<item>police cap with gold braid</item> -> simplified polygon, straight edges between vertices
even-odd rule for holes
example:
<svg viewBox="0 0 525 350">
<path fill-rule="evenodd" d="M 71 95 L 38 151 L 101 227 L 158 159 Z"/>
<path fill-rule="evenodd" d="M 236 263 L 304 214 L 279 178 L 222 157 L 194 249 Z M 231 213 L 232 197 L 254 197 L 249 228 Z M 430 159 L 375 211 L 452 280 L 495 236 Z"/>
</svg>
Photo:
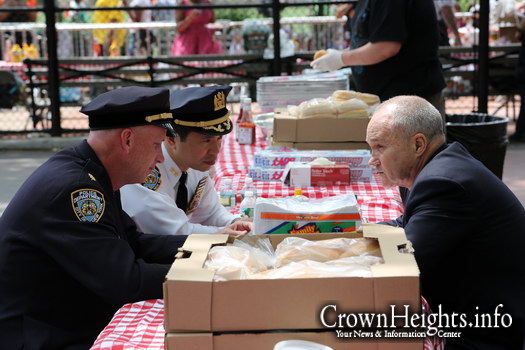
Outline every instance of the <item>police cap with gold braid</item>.
<svg viewBox="0 0 525 350">
<path fill-rule="evenodd" d="M 131 86 L 117 89 L 98 95 L 92 101 L 81 108 L 80 112 L 89 116 L 89 126 L 91 130 L 125 128 L 134 126 L 151 125 L 158 126 L 167 129 L 167 136 L 175 136 L 171 122 L 173 119 L 170 110 L 170 103 L 169 90 L 164 88 L 158 88 Z"/>
<path fill-rule="evenodd" d="M 171 111 L 173 115 L 174 123 L 179 126 L 187 127 L 196 132 L 209 135 L 225 135 L 232 131 L 232 123 L 230 119 L 230 112 L 226 107 L 226 97 L 232 88 L 229 86 L 209 86 L 207 87 L 191 87 L 176 91 L 171 93 Z"/>
</svg>

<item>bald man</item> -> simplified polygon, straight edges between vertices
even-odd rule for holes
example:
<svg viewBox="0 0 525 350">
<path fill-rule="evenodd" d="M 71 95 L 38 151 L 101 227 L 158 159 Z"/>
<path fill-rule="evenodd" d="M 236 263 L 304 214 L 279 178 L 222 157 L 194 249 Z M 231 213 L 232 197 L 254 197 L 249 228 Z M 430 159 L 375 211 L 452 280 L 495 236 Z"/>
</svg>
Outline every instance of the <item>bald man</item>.
<svg viewBox="0 0 525 350">
<path fill-rule="evenodd" d="M 373 167 L 386 186 L 403 186 L 410 190 L 403 215 L 387 224 L 403 227 L 415 250 L 415 256 L 420 269 L 422 294 L 429 302 L 434 312 L 466 314 L 468 322 L 475 324 L 476 315 L 491 314 L 492 326 L 475 328 L 457 324 L 462 337 L 446 339 L 446 349 L 522 349 L 525 317 L 525 287 L 523 255 L 525 244 L 525 210 L 517 198 L 494 174 L 478 161 L 459 143 L 445 144 L 441 115 L 430 103 L 421 98 L 413 96 L 399 96 L 384 102 L 374 113 L 367 130 L 367 141 L 373 153 L 368 164 Z M 504 328 L 495 314 L 509 314 L 512 318 L 511 324 Z M 499 328 L 494 327 L 494 322 L 498 322 Z"/>
</svg>

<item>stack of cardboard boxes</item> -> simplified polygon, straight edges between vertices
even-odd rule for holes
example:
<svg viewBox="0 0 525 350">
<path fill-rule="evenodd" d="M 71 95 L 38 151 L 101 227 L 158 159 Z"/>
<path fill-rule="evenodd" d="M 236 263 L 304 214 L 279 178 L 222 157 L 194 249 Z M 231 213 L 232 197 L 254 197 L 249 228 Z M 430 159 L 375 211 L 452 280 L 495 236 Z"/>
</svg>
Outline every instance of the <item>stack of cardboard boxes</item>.
<svg viewBox="0 0 525 350">
<path fill-rule="evenodd" d="M 213 281 L 214 272 L 203 268 L 209 250 L 213 245 L 225 245 L 230 238 L 225 235 L 190 235 L 171 268 L 164 283 L 166 350 L 190 349 L 207 350 L 230 350 L 234 349 L 271 350 L 279 341 L 294 339 L 312 341 L 329 346 L 335 350 L 346 349 L 362 349 L 409 350 L 422 349 L 423 339 L 374 338 L 370 339 L 337 337 L 336 328 L 326 326 L 321 319 L 321 310 L 328 305 L 336 305 L 339 312 L 351 313 L 355 312 L 388 313 L 391 305 L 409 305 L 412 312 L 418 312 L 420 305 L 419 273 L 413 254 L 400 251 L 400 247 L 410 248 L 403 229 L 380 225 L 365 225 L 362 233 L 330 234 L 309 234 L 301 237 L 313 240 L 329 239 L 336 237 L 365 237 L 377 239 L 385 263 L 372 266 L 372 278 L 353 277 L 286 279 Z M 269 238 L 274 247 L 289 235 L 267 235 L 255 237 Z"/>
</svg>

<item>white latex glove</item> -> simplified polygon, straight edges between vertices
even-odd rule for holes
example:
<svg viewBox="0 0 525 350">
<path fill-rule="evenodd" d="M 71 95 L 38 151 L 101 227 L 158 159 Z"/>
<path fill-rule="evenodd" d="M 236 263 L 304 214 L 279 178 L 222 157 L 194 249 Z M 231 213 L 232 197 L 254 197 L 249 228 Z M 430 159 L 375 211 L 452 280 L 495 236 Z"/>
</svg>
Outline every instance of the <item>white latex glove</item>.
<svg viewBox="0 0 525 350">
<path fill-rule="evenodd" d="M 332 71 L 337 70 L 343 67 L 344 65 L 342 58 L 342 51 L 332 49 L 328 49 L 327 54 L 311 62 L 311 67 L 324 71 Z"/>
</svg>

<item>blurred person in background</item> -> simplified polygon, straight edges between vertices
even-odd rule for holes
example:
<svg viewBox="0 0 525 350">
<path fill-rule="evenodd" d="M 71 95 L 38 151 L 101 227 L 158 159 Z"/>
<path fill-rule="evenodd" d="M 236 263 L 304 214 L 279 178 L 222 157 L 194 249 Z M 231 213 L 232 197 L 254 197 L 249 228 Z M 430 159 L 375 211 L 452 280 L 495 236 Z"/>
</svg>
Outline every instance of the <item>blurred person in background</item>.
<svg viewBox="0 0 525 350">
<path fill-rule="evenodd" d="M 456 4 L 456 0 L 434 0 L 438 22 L 440 39 L 439 37 L 439 46 L 450 46 L 450 40 L 448 31 L 449 29 L 454 37 L 454 46 L 462 46 L 461 38 L 459 33 L 454 11 Z"/>
<path fill-rule="evenodd" d="M 97 56 L 120 56 L 122 47 L 123 47 L 126 35 L 126 30 L 122 29 L 95 29 L 93 33 L 96 43 L 94 50 Z M 126 23 L 126 15 L 125 11 L 115 10 L 106 11 L 98 10 L 93 12 L 93 21 L 95 24 L 100 23 Z M 119 7 L 123 6 L 122 0 L 97 0 L 94 7 Z"/>
<path fill-rule="evenodd" d="M 352 66 L 352 80 L 353 86 L 357 91 L 375 94 L 383 101 L 398 95 L 416 95 L 424 98 L 435 106 L 442 113 L 444 125 L 444 102 L 442 93 L 445 83 L 438 55 L 438 47 L 439 35 L 435 9 L 433 0 L 420 0 L 416 1 L 404 0 L 397 1 L 385 0 L 359 0 L 355 8 L 355 13 L 351 20 L 351 42 L 349 50 L 337 50 L 329 49 L 327 54 L 311 62 L 313 68 L 328 71 L 336 70 L 346 66 Z"/>
<path fill-rule="evenodd" d="M 150 44 L 154 44 L 155 39 L 150 30 L 144 29 L 131 29 L 130 34 L 131 34 L 128 54 L 132 56 L 137 55 L 145 56 L 148 55 L 148 48 L 152 49 Z M 141 23 L 150 23 L 152 20 L 152 11 L 147 9 L 137 9 L 135 10 L 128 10 L 129 16 L 132 22 Z M 148 7 L 152 6 L 151 0 L 127 0 L 130 7 Z"/>
<path fill-rule="evenodd" d="M 171 52 L 173 56 L 193 55 L 204 54 L 218 54 L 222 53 L 222 46 L 216 44 L 213 36 L 214 30 L 207 28 L 207 24 L 214 22 L 214 14 L 212 9 L 200 9 L 196 8 L 192 9 L 175 10 L 175 17 L 177 34 L 173 43 Z M 203 4 L 209 4 L 210 0 L 181 0 L 180 5 L 189 6 Z"/>
<path fill-rule="evenodd" d="M 8 32 L 2 33 L 8 38 L 5 44 L 6 52 L 6 56 L 11 51 L 12 46 L 16 44 L 21 47 L 25 44 L 29 45 L 33 43 L 33 33 L 25 31 L 18 31 L 14 33 Z M 18 23 L 35 22 L 37 15 L 36 11 L 23 12 L 19 11 L 8 11 L 4 12 L 0 12 L 0 22 L 11 23 Z M 0 0 L 0 8 L 14 8 L 18 7 L 23 8 L 32 7 L 36 7 L 36 0 Z M 5 43 L 0 43 L 0 58 L 3 58 L 2 48 Z"/>
<path fill-rule="evenodd" d="M 175 17 L 175 10 L 154 10 L 153 13 L 153 19 L 158 22 L 173 22 L 173 21 Z M 176 0 L 157 0 L 153 3 L 155 7 L 170 6 L 175 6 L 177 5 Z"/>
<path fill-rule="evenodd" d="M 86 0 L 69 0 L 69 7 L 77 10 L 71 10 L 67 12 L 67 21 L 75 23 L 89 23 L 88 16 L 89 12 L 80 10 L 84 7 L 89 6 Z M 89 51 L 89 46 L 90 38 L 81 31 L 72 31 L 73 41 L 73 56 L 78 57 L 86 56 Z"/>
<path fill-rule="evenodd" d="M 343 28 L 344 30 L 344 39 L 347 46 L 350 44 L 351 32 L 351 19 L 354 13 L 355 3 L 347 3 L 343 4 L 338 4 L 334 14 L 336 18 L 340 19 L 346 16 L 346 21 Z"/>
</svg>

